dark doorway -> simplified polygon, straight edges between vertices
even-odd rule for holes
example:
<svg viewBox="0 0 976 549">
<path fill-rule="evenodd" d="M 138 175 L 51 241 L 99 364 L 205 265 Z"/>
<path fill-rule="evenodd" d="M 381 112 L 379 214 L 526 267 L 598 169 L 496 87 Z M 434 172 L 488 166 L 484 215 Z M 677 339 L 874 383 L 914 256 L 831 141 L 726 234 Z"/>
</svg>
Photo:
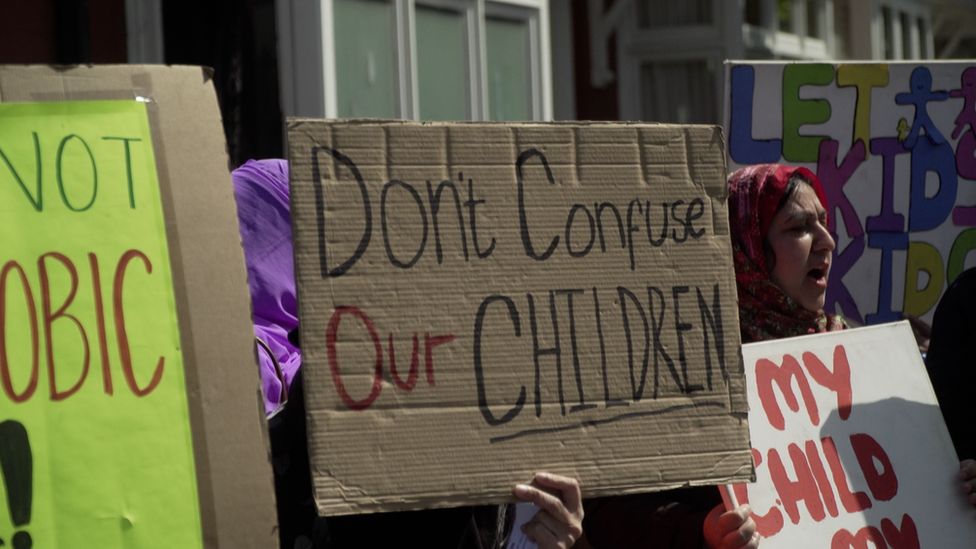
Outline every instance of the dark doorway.
<svg viewBox="0 0 976 549">
<path fill-rule="evenodd" d="M 280 112 L 277 67 L 275 11 L 273 0 L 213 0 L 202 2 L 163 2 L 163 22 L 165 59 L 168 64 L 206 65 L 214 69 L 214 81 L 221 109 L 231 167 L 237 167 L 248 159 L 283 157 L 282 116 Z"/>
</svg>

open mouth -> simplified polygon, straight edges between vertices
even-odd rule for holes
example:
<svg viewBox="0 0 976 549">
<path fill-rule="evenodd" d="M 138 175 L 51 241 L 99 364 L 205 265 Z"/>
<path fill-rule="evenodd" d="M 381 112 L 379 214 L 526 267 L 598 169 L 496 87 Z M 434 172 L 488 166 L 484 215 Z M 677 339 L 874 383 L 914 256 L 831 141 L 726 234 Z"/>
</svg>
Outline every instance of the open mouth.
<svg viewBox="0 0 976 549">
<path fill-rule="evenodd" d="M 824 266 L 811 269 L 808 271 L 807 276 L 808 277 L 819 284 L 825 284 L 827 275 L 830 267 Z"/>
</svg>

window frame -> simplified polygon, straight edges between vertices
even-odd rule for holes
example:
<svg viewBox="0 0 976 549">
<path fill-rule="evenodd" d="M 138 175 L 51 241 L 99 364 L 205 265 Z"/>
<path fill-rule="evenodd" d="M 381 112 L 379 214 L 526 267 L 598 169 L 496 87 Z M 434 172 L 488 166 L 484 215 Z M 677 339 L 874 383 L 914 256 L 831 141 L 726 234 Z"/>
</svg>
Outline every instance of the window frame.
<svg viewBox="0 0 976 549">
<path fill-rule="evenodd" d="M 891 15 L 891 28 L 886 28 L 883 23 L 879 23 L 879 33 L 875 40 L 876 56 L 882 59 L 893 60 L 915 60 L 922 59 L 922 52 L 928 53 L 930 58 L 934 58 L 931 10 L 929 6 L 898 0 L 880 0 L 877 6 L 877 19 L 882 20 L 882 10 L 887 9 Z M 885 56 L 885 41 L 890 32 L 893 43 L 892 54 L 889 58 Z M 905 18 L 908 18 L 908 29 L 904 27 Z M 903 50 L 906 43 L 911 51 Z"/>
<path fill-rule="evenodd" d="M 833 0 L 791 0 L 791 29 L 787 31 L 781 30 L 774 0 L 760 0 L 760 11 L 763 24 L 758 26 L 743 21 L 742 32 L 742 40 L 746 49 L 765 51 L 780 59 L 815 60 L 834 58 L 832 50 L 833 20 Z M 819 36 L 811 36 L 807 34 L 810 9 L 811 4 L 815 9 Z"/>
<path fill-rule="evenodd" d="M 711 24 L 699 24 L 658 28 L 642 28 L 637 25 L 636 9 L 632 6 L 632 16 L 624 18 L 619 30 L 617 48 L 619 113 L 622 120 L 644 120 L 641 97 L 651 90 L 644 90 L 641 74 L 643 64 L 647 62 L 691 62 L 704 61 L 709 69 L 713 71 L 713 112 L 718 118 L 722 112 L 722 68 L 724 59 L 737 56 L 736 44 L 741 44 L 741 27 L 731 24 L 727 10 L 739 7 L 739 3 L 722 0 L 711 0 Z"/>
<path fill-rule="evenodd" d="M 478 110 L 475 90 L 480 88 L 480 78 L 472 68 L 476 65 L 477 48 L 472 48 L 472 43 L 480 39 L 476 10 L 472 2 L 459 2 L 452 0 L 413 0 L 406 9 L 405 16 L 408 26 L 408 36 L 404 36 L 404 43 L 398 42 L 398 51 L 408 53 L 410 70 L 399 79 L 400 88 L 405 92 L 402 97 L 403 103 L 410 106 L 410 112 L 402 118 L 420 120 L 420 97 L 417 53 L 416 10 L 418 6 L 452 12 L 460 15 L 464 18 L 465 34 L 465 77 L 466 115 L 470 120 Z"/>
<path fill-rule="evenodd" d="M 403 119 L 419 120 L 419 85 L 417 72 L 416 7 L 420 6 L 442 9 L 463 14 L 466 20 L 467 56 L 467 98 L 469 120 L 489 120 L 489 105 L 487 83 L 487 52 L 485 24 L 488 17 L 497 17 L 528 22 L 529 30 L 531 120 L 551 120 L 553 109 L 551 51 L 549 31 L 549 0 L 386 0 L 394 9 L 395 44 L 397 49 L 395 75 L 396 117 Z M 334 0 L 276 0 L 278 36 L 290 39 L 279 39 L 279 79 L 282 110 L 286 116 L 301 116 L 339 118 L 337 96 L 337 75 L 334 42 Z M 315 51 L 309 51 L 308 44 L 316 45 Z"/>
<path fill-rule="evenodd" d="M 485 7 L 484 15 L 481 19 L 482 52 L 481 61 L 481 105 L 483 109 L 481 119 L 490 120 L 490 111 L 487 69 L 487 34 L 486 27 L 487 19 L 491 17 L 519 21 L 527 24 L 529 32 L 529 52 L 530 120 L 552 120 L 551 91 L 542 92 L 547 85 L 544 80 L 551 79 L 551 68 L 543 57 L 549 46 L 548 32 L 543 36 L 543 31 L 548 29 L 548 23 L 543 24 L 541 14 L 525 3 L 519 2 L 491 0 L 483 3 Z M 544 99 L 549 96 L 548 106 Z"/>
</svg>

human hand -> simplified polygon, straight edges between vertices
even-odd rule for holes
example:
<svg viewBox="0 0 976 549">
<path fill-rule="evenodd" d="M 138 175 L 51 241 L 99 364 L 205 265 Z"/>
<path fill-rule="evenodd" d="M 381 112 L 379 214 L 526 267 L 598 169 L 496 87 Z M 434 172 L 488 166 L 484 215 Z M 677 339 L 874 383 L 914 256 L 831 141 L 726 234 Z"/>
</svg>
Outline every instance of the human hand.
<svg viewBox="0 0 976 549">
<path fill-rule="evenodd" d="M 962 481 L 963 492 L 967 494 L 968 500 L 972 505 L 976 506 L 976 460 L 968 459 L 960 462 L 960 471 L 959 476 Z"/>
<path fill-rule="evenodd" d="M 538 545 L 539 549 L 570 549 L 582 535 L 583 508 L 580 486 L 576 479 L 548 473 L 537 473 L 530 484 L 517 484 L 512 491 L 519 500 L 533 503 L 541 510 L 521 528 L 526 536 Z"/>
<path fill-rule="evenodd" d="M 723 512 L 725 508 L 720 505 L 714 508 L 705 519 L 703 530 L 708 547 L 712 549 L 757 549 L 761 538 L 756 530 L 756 525 L 751 516 L 751 508 L 747 505 L 741 505 L 730 511 Z"/>
</svg>

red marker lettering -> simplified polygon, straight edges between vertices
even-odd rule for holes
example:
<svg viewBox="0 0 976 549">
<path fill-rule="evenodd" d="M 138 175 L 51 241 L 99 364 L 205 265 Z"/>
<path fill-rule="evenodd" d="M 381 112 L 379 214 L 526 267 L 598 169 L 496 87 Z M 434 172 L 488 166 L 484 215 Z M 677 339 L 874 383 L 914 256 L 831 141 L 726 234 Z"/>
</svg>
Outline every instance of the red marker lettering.
<svg viewBox="0 0 976 549">
<path fill-rule="evenodd" d="M 409 392 L 415 387 L 418 374 L 419 361 L 418 340 L 416 333 L 413 335 L 412 342 L 411 362 L 407 380 L 404 382 L 398 373 L 393 340 L 393 334 L 391 333 L 388 339 L 388 355 L 390 363 L 391 374 L 395 385 L 401 389 Z"/>
<path fill-rule="evenodd" d="M 828 478 L 815 441 L 810 440 L 805 443 L 806 456 L 812 473 L 818 486 L 828 514 L 832 517 L 837 517 L 839 513 L 833 489 Z"/>
<path fill-rule="evenodd" d="M 352 410 L 363 410 L 369 407 L 379 395 L 382 388 L 382 349 L 380 340 L 372 321 L 367 315 L 357 308 L 352 306 L 339 306 L 334 312 L 327 327 L 326 336 L 327 355 L 334 385 L 343 403 Z M 373 380 L 371 390 L 367 397 L 359 401 L 353 399 L 348 393 L 342 380 L 336 346 L 338 330 L 342 317 L 348 313 L 356 317 L 366 328 L 374 344 L 375 350 L 375 362 Z"/>
<path fill-rule="evenodd" d="M 826 517 L 818 488 L 803 451 L 794 443 L 790 443 L 788 451 L 797 477 L 794 481 L 789 478 L 778 452 L 774 449 L 769 450 L 769 466 L 771 479 L 787 514 L 793 524 L 798 524 L 800 520 L 798 502 L 802 499 L 813 521 L 820 522 Z"/>
<path fill-rule="evenodd" d="M 908 514 L 904 514 L 902 518 L 900 530 L 894 522 L 886 518 L 881 521 L 881 529 L 885 538 L 892 549 L 920 549 L 920 543 L 916 526 L 913 520 Z"/>
<path fill-rule="evenodd" d="M 845 510 L 849 513 L 853 513 L 862 511 L 871 508 L 872 505 L 870 500 L 865 492 L 854 492 L 852 493 L 833 441 L 829 436 L 821 439 L 825 457 L 831 472 L 834 482 L 837 487 L 839 498 Z"/>
<path fill-rule="evenodd" d="M 42 300 L 43 322 L 45 337 L 45 345 L 50 394 L 51 400 L 55 401 L 64 400 L 79 390 L 87 376 L 90 364 L 90 350 L 86 330 L 77 317 L 72 314 L 66 312 L 71 305 L 77 293 L 78 285 L 78 273 L 70 259 L 62 254 L 55 252 L 51 252 L 41 256 L 38 260 L 38 266 L 40 277 Z M 80 375 L 74 385 L 63 391 L 57 388 L 54 346 L 54 335 L 53 326 L 54 322 L 61 319 L 68 320 L 76 326 L 84 350 Z M 61 263 L 70 277 L 70 288 L 67 295 L 57 310 L 52 313 L 51 290 L 47 261 L 49 257 Z"/>
<path fill-rule="evenodd" d="M 856 458 L 873 497 L 880 501 L 889 501 L 896 495 L 898 487 L 898 481 L 889 457 L 879 443 L 872 436 L 865 434 L 852 434 L 850 439 Z M 878 471 L 875 464 L 876 461 L 881 463 L 882 470 Z"/>
<path fill-rule="evenodd" d="M 844 345 L 837 345 L 834 350 L 833 357 L 833 371 L 829 370 L 815 354 L 808 352 L 803 353 L 802 357 L 804 365 L 815 381 L 822 386 L 834 392 L 836 396 L 839 415 L 842 420 L 848 419 L 850 415 L 852 406 L 852 389 L 850 377 L 850 369 Z"/>
<path fill-rule="evenodd" d="M 755 364 L 757 389 L 761 403 L 771 426 L 780 431 L 785 430 L 785 420 L 773 390 L 773 382 L 777 384 L 788 407 L 794 412 L 799 411 L 800 407 L 792 387 L 792 380 L 796 380 L 808 414 L 813 425 L 819 425 L 819 415 L 818 408 L 808 381 L 797 360 L 789 355 L 784 355 L 782 367 L 767 359 L 759 359 Z"/>
<path fill-rule="evenodd" d="M 776 506 L 772 506 L 766 514 L 761 515 L 753 511 L 752 517 L 757 526 L 757 530 L 762 537 L 769 537 L 777 533 L 783 528 L 784 524 L 782 513 Z M 750 503 L 746 484 L 733 484 L 732 487 L 733 492 L 739 504 L 746 504 Z M 762 457 L 760 452 L 755 449 L 751 450 L 755 467 L 758 468 L 762 463 Z"/>
<path fill-rule="evenodd" d="M 152 273 L 152 265 L 148 257 L 140 251 L 130 249 L 124 253 L 120 259 L 115 272 L 113 287 L 113 309 L 115 321 L 115 326 L 123 374 L 132 393 L 140 397 L 148 395 L 157 387 L 161 380 L 163 374 L 165 358 L 160 355 L 149 383 L 143 388 L 139 387 L 134 373 L 125 323 L 123 303 L 123 288 L 125 280 L 126 269 L 130 261 L 137 257 L 143 261 L 147 273 Z"/>
<path fill-rule="evenodd" d="M 0 271 L 0 378 L 5 394 L 14 402 L 23 402 L 31 398 L 37 387 L 39 370 L 39 332 L 35 301 L 24 269 L 16 261 L 8 261 Z M 29 325 L 31 332 L 31 366 L 29 379 L 25 388 L 19 393 L 14 389 L 7 349 L 6 328 L 9 318 L 7 314 L 7 287 L 8 275 L 14 271 L 18 274 L 30 319 Z"/>
<path fill-rule="evenodd" d="M 848 530 L 842 529 L 835 534 L 831 541 L 831 549 L 869 549 L 868 542 L 872 542 L 874 549 L 887 549 L 887 545 L 881 532 L 876 528 L 868 526 L 859 530 L 856 535 L 852 535 Z"/>
</svg>

